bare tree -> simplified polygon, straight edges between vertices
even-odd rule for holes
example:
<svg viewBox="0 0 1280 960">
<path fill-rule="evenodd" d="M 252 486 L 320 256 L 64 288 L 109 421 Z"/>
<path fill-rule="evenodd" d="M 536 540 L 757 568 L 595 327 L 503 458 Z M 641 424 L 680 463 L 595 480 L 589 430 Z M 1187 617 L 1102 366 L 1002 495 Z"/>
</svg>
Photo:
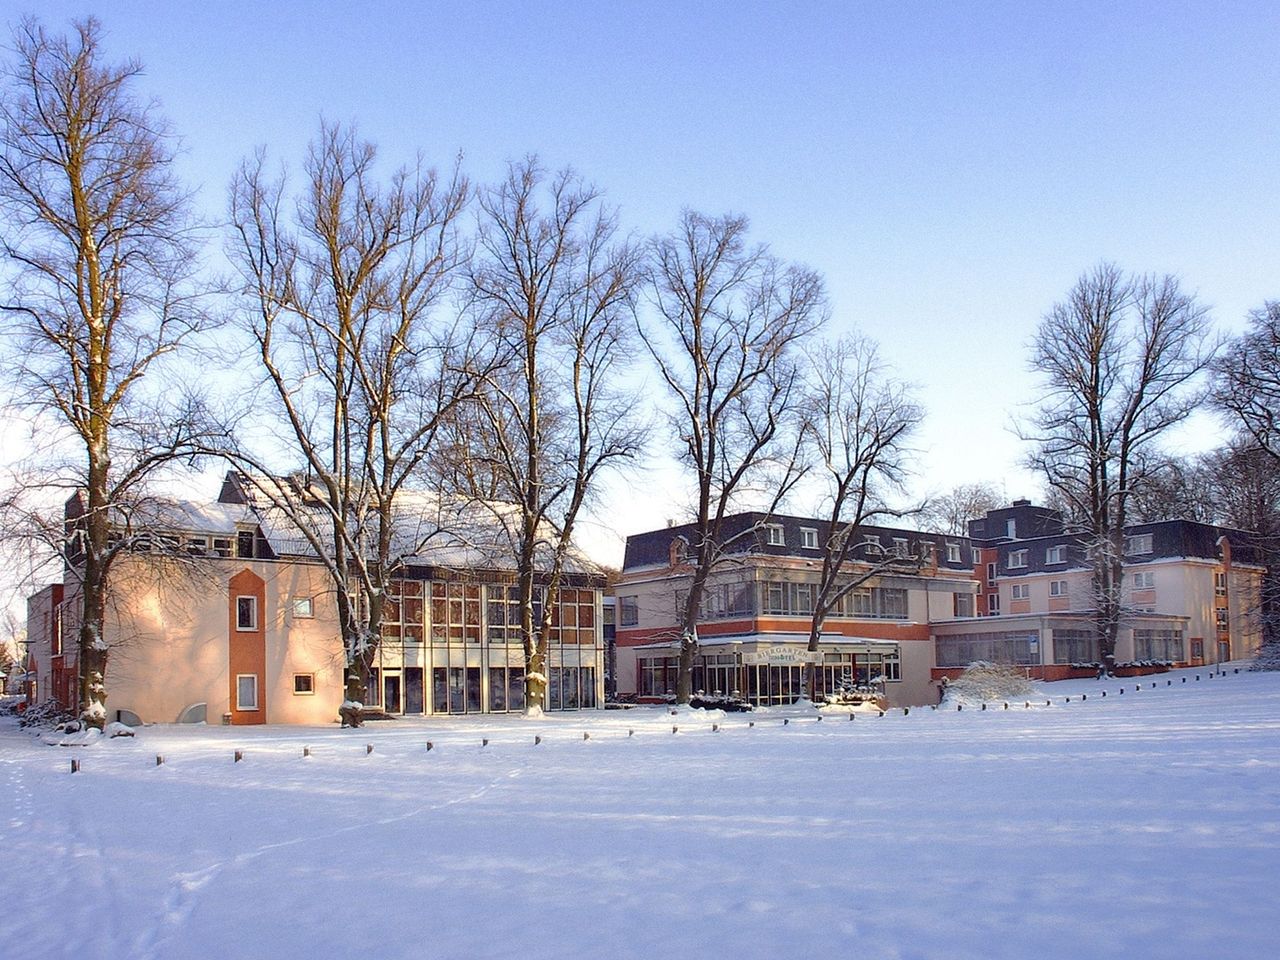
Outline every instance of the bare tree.
<svg viewBox="0 0 1280 960">
<path fill-rule="evenodd" d="M 960 484 L 948 492 L 930 498 L 923 506 L 917 515 L 917 521 L 923 530 L 957 536 L 968 536 L 968 521 L 983 517 L 990 510 L 1000 507 L 1005 501 L 1004 494 L 995 484 L 989 483 Z"/>
<path fill-rule="evenodd" d="M 653 241 L 651 297 L 658 323 L 643 337 L 672 399 L 671 430 L 681 460 L 693 473 L 696 486 L 692 538 L 686 557 L 693 571 L 682 611 L 677 701 L 686 704 L 692 695 L 692 669 L 698 650 L 697 621 L 708 576 L 728 556 L 734 540 L 755 530 L 724 538 L 724 520 L 748 494 L 755 494 L 772 513 L 802 475 L 798 418 L 803 383 L 794 357 L 796 345 L 817 328 L 825 316 L 825 298 L 821 279 L 814 271 L 784 264 L 759 247 L 747 247 L 747 219 L 735 216 L 713 218 L 686 210 L 676 231 Z"/>
<path fill-rule="evenodd" d="M 1121 585 L 1124 556 L 1124 532 L 1134 491 L 1148 479 L 1160 436 L 1194 409 L 1203 396 L 1193 383 L 1213 358 L 1206 311 L 1172 276 L 1126 276 L 1112 264 L 1102 264 L 1080 278 L 1064 300 L 1053 306 L 1040 323 L 1033 344 L 1031 367 L 1042 376 L 1046 396 L 1021 435 L 1035 445 L 1028 462 L 1043 472 L 1049 485 L 1082 521 L 1092 565 L 1093 618 L 1101 657 L 1112 658 L 1123 611 Z"/>
<path fill-rule="evenodd" d="M 533 157 L 510 165 L 505 179 L 480 194 L 478 253 L 471 275 L 471 294 L 480 321 L 497 336 L 505 364 L 487 378 L 476 404 L 464 410 L 454 449 L 466 455 L 451 474 L 460 487 L 491 508 L 515 557 L 527 713 L 540 713 L 548 682 L 548 654 L 553 615 L 564 581 L 576 562 L 571 546 L 575 524 L 599 477 L 636 456 L 645 435 L 634 414 L 635 398 L 624 387 L 625 367 L 633 352 L 634 300 L 641 274 L 640 250 L 617 239 L 617 221 L 596 192 L 569 169 L 549 176 Z"/>
<path fill-rule="evenodd" d="M 1231 341 L 1215 367 L 1215 385 L 1212 396 L 1214 404 L 1252 437 L 1257 446 L 1280 460 L 1280 301 L 1269 301 L 1250 315 L 1250 328 L 1241 336 Z"/>
<path fill-rule="evenodd" d="M 1 305 L 22 361 L 15 377 L 18 398 L 76 452 L 63 463 L 43 463 L 37 484 L 81 493 L 84 505 L 70 526 L 73 539 L 67 573 L 77 578 L 80 601 L 78 647 L 83 721 L 100 727 L 106 720 L 106 676 L 111 640 L 104 633 L 105 600 L 112 560 L 133 548 L 132 538 L 116 534 L 156 473 L 198 444 L 202 404 L 170 384 L 167 393 L 153 386 L 160 362 L 205 324 L 198 287 L 192 283 L 196 247 L 187 195 L 173 175 L 174 136 L 152 105 L 140 101 L 133 90 L 142 66 L 134 60 L 112 65 L 103 60 L 100 25 L 93 18 L 76 23 L 68 36 L 51 34 L 31 18 L 15 29 L 15 56 L 5 73 L 0 112 L 0 198 L 5 220 L 3 246 L 12 274 Z M 49 520 L 39 506 L 20 505 L 25 520 L 49 536 L 62 519 Z"/>
<path fill-rule="evenodd" d="M 306 157 L 304 190 L 290 204 L 285 177 L 268 177 L 263 153 L 242 165 L 231 186 L 232 254 L 243 278 L 247 329 L 254 340 L 269 397 L 297 474 L 283 475 L 268 455 L 255 454 L 248 444 L 233 442 L 223 451 L 243 469 L 257 496 L 286 517 L 327 572 L 335 596 L 350 679 L 343 717 L 355 724 L 381 637 L 381 625 L 391 579 L 442 527 L 442 502 L 422 496 L 415 483 L 453 409 L 475 392 L 471 340 L 456 322 L 440 320 L 438 306 L 468 258 L 457 229 L 470 189 L 457 169 L 443 177 L 419 164 L 379 177 L 374 146 L 347 127 L 323 124 Z"/>
<path fill-rule="evenodd" d="M 919 568 L 921 556 L 900 556 L 891 553 L 869 554 L 859 543 L 860 528 L 880 519 L 899 519 L 911 511 L 891 507 L 888 495 L 902 492 L 909 453 L 907 442 L 924 415 L 903 384 L 890 376 L 882 364 L 874 341 L 852 336 L 814 351 L 805 409 L 804 431 L 826 490 L 827 541 L 822 545 L 822 565 L 810 622 L 808 652 L 817 653 L 825 621 L 855 589 L 889 571 L 913 571 Z M 815 670 L 807 666 L 809 698 L 815 698 Z"/>
</svg>

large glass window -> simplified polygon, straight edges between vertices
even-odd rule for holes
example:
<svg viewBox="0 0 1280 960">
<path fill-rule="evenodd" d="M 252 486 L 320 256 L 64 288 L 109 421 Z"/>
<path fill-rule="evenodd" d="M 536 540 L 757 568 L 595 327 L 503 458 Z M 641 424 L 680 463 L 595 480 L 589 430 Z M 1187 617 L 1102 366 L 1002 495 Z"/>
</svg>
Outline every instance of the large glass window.
<svg viewBox="0 0 1280 960">
<path fill-rule="evenodd" d="M 633 626 L 638 624 L 638 598 L 635 596 L 618 596 L 619 618 L 619 624 L 622 626 Z"/>
<path fill-rule="evenodd" d="M 550 635 L 550 642 L 565 644 L 594 644 L 596 639 L 595 618 L 595 592 L 588 589 L 570 589 L 559 590 L 559 600 L 552 612 Z"/>
<path fill-rule="evenodd" d="M 521 642 L 521 632 L 519 602 L 519 588 L 515 586 L 490 585 L 486 588 L 487 606 L 487 633 L 489 644 L 515 644 Z"/>
<path fill-rule="evenodd" d="M 468 643 L 480 643 L 480 622 L 481 590 L 480 585 L 438 581 L 431 584 L 431 634 L 433 642 Z"/>
<path fill-rule="evenodd" d="M 255 711 L 259 709 L 258 698 L 258 678 L 256 674 L 239 674 L 236 678 L 236 709 L 243 711 Z"/>
<path fill-rule="evenodd" d="M 1054 662 L 1058 664 L 1081 663 L 1095 663 L 1099 661 L 1097 638 L 1094 630 L 1084 629 L 1053 629 Z"/>
<path fill-rule="evenodd" d="M 1019 665 L 1037 663 L 1038 659 L 1033 651 L 1033 644 L 1038 644 L 1039 631 L 1011 631 L 989 632 L 939 637 L 936 646 L 937 666 L 942 667 L 963 667 L 977 661 L 984 661 Z"/>
<path fill-rule="evenodd" d="M 424 586 L 422 581 L 394 580 L 390 583 L 383 609 L 382 636 L 391 640 L 401 640 L 406 643 L 420 643 L 425 636 L 425 619 Z"/>
<path fill-rule="evenodd" d="M 1185 660 L 1182 633 L 1176 630 L 1136 628 L 1134 632 L 1135 660 L 1158 660 L 1176 662 Z"/>
<path fill-rule="evenodd" d="M 674 695 L 676 678 L 677 662 L 675 658 L 667 657 L 653 657 L 651 658 L 639 658 L 637 666 L 637 693 L 641 696 L 660 696 Z"/>
<path fill-rule="evenodd" d="M 754 593 L 754 584 L 749 581 L 708 584 L 703 593 L 700 617 L 705 620 L 731 618 L 751 615 L 754 611 L 753 597 Z"/>
</svg>

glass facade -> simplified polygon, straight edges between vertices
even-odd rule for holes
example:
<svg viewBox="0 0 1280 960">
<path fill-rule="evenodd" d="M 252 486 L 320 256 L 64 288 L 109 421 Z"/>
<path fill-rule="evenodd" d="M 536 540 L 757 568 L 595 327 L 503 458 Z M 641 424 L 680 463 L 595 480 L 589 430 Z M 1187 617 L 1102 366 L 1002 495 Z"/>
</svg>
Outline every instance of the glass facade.
<svg viewBox="0 0 1280 960">
<path fill-rule="evenodd" d="M 382 639 L 367 695 L 368 703 L 395 714 L 462 714 L 523 711 L 525 707 L 525 669 L 517 586 L 469 581 L 425 581 L 404 579 L 393 581 L 384 606 Z M 600 626 L 598 589 L 565 587 L 551 611 L 547 665 L 548 687 L 544 708 L 556 711 L 598 707 L 604 652 Z M 535 618 L 542 614 L 541 596 L 535 604 Z"/>
</svg>

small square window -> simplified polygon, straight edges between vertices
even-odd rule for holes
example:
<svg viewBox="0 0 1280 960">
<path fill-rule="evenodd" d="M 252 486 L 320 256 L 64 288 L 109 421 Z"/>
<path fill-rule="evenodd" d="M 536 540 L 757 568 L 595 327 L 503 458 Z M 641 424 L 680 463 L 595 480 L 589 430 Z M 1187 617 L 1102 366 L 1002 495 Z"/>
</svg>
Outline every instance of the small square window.
<svg viewBox="0 0 1280 960">
<path fill-rule="evenodd" d="M 895 557 L 905 558 L 909 556 L 909 541 L 905 538 L 893 538 L 893 553 Z"/>
<path fill-rule="evenodd" d="M 1132 587 L 1136 590 L 1150 589 L 1154 588 L 1154 573 L 1150 571 L 1135 572 L 1132 576 Z"/>
<path fill-rule="evenodd" d="M 238 596 L 236 600 L 236 629 L 242 631 L 251 631 L 257 629 L 258 623 L 257 598 L 250 596 Z"/>
<path fill-rule="evenodd" d="M 1068 593 L 1068 581 L 1064 580 L 1056 580 L 1050 581 L 1049 590 L 1050 597 L 1065 597 Z"/>
<path fill-rule="evenodd" d="M 1025 568 L 1027 565 L 1027 556 L 1028 552 L 1025 548 L 1019 550 L 1011 551 L 1008 555 L 1007 567 L 1011 569 L 1018 568 Z"/>
<path fill-rule="evenodd" d="M 1062 545 L 1058 545 L 1047 548 L 1045 560 L 1046 564 L 1058 564 L 1066 562 L 1066 548 Z"/>
<path fill-rule="evenodd" d="M 1011 590 L 1011 596 L 1013 600 L 1027 600 L 1030 598 L 1029 591 L 1029 584 L 1013 584 Z"/>
<path fill-rule="evenodd" d="M 778 524 L 766 524 L 767 538 L 767 544 L 773 546 L 785 546 L 785 534 L 783 526 Z"/>
<path fill-rule="evenodd" d="M 946 547 L 947 563 L 961 563 L 961 548 L 960 544 L 947 542 Z"/>
<path fill-rule="evenodd" d="M 293 617 L 300 619 L 309 619 L 314 617 L 314 602 L 312 597 L 295 597 L 292 602 Z"/>
<path fill-rule="evenodd" d="M 814 528 L 801 528 L 801 547 L 808 549 L 818 549 L 818 531 Z"/>
<path fill-rule="evenodd" d="M 226 558 L 231 556 L 232 548 L 232 541 L 228 538 L 220 538 L 216 537 L 212 539 L 213 549 L 213 553 L 218 556 Z"/>
<path fill-rule="evenodd" d="M 255 711 L 259 709 L 258 700 L 258 676 L 253 674 L 242 674 L 236 676 L 236 709 L 244 711 Z"/>
<path fill-rule="evenodd" d="M 294 695 L 314 695 L 315 691 L 315 681 L 314 674 L 309 673 L 293 674 L 294 688 Z"/>
</svg>

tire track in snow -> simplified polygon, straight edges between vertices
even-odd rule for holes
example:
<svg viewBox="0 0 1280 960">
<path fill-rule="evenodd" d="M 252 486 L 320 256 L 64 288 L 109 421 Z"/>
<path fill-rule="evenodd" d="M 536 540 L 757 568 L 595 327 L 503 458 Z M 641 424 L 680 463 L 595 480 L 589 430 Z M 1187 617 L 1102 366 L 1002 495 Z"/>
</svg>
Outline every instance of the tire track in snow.
<svg viewBox="0 0 1280 960">
<path fill-rule="evenodd" d="M 165 956 L 160 950 L 174 934 L 179 933 L 198 904 L 201 895 L 225 870 L 236 868 L 279 850 L 326 841 L 356 831 L 403 822 L 420 816 L 479 799 L 497 787 L 522 775 L 532 761 L 526 760 L 514 768 L 501 774 L 466 794 L 446 801 L 422 805 L 406 812 L 387 817 L 365 820 L 326 832 L 266 844 L 212 864 L 199 870 L 176 874 L 171 880 L 171 886 L 163 901 L 162 911 L 157 921 L 138 935 L 129 951 L 118 954 L 141 960 L 156 960 Z"/>
</svg>

